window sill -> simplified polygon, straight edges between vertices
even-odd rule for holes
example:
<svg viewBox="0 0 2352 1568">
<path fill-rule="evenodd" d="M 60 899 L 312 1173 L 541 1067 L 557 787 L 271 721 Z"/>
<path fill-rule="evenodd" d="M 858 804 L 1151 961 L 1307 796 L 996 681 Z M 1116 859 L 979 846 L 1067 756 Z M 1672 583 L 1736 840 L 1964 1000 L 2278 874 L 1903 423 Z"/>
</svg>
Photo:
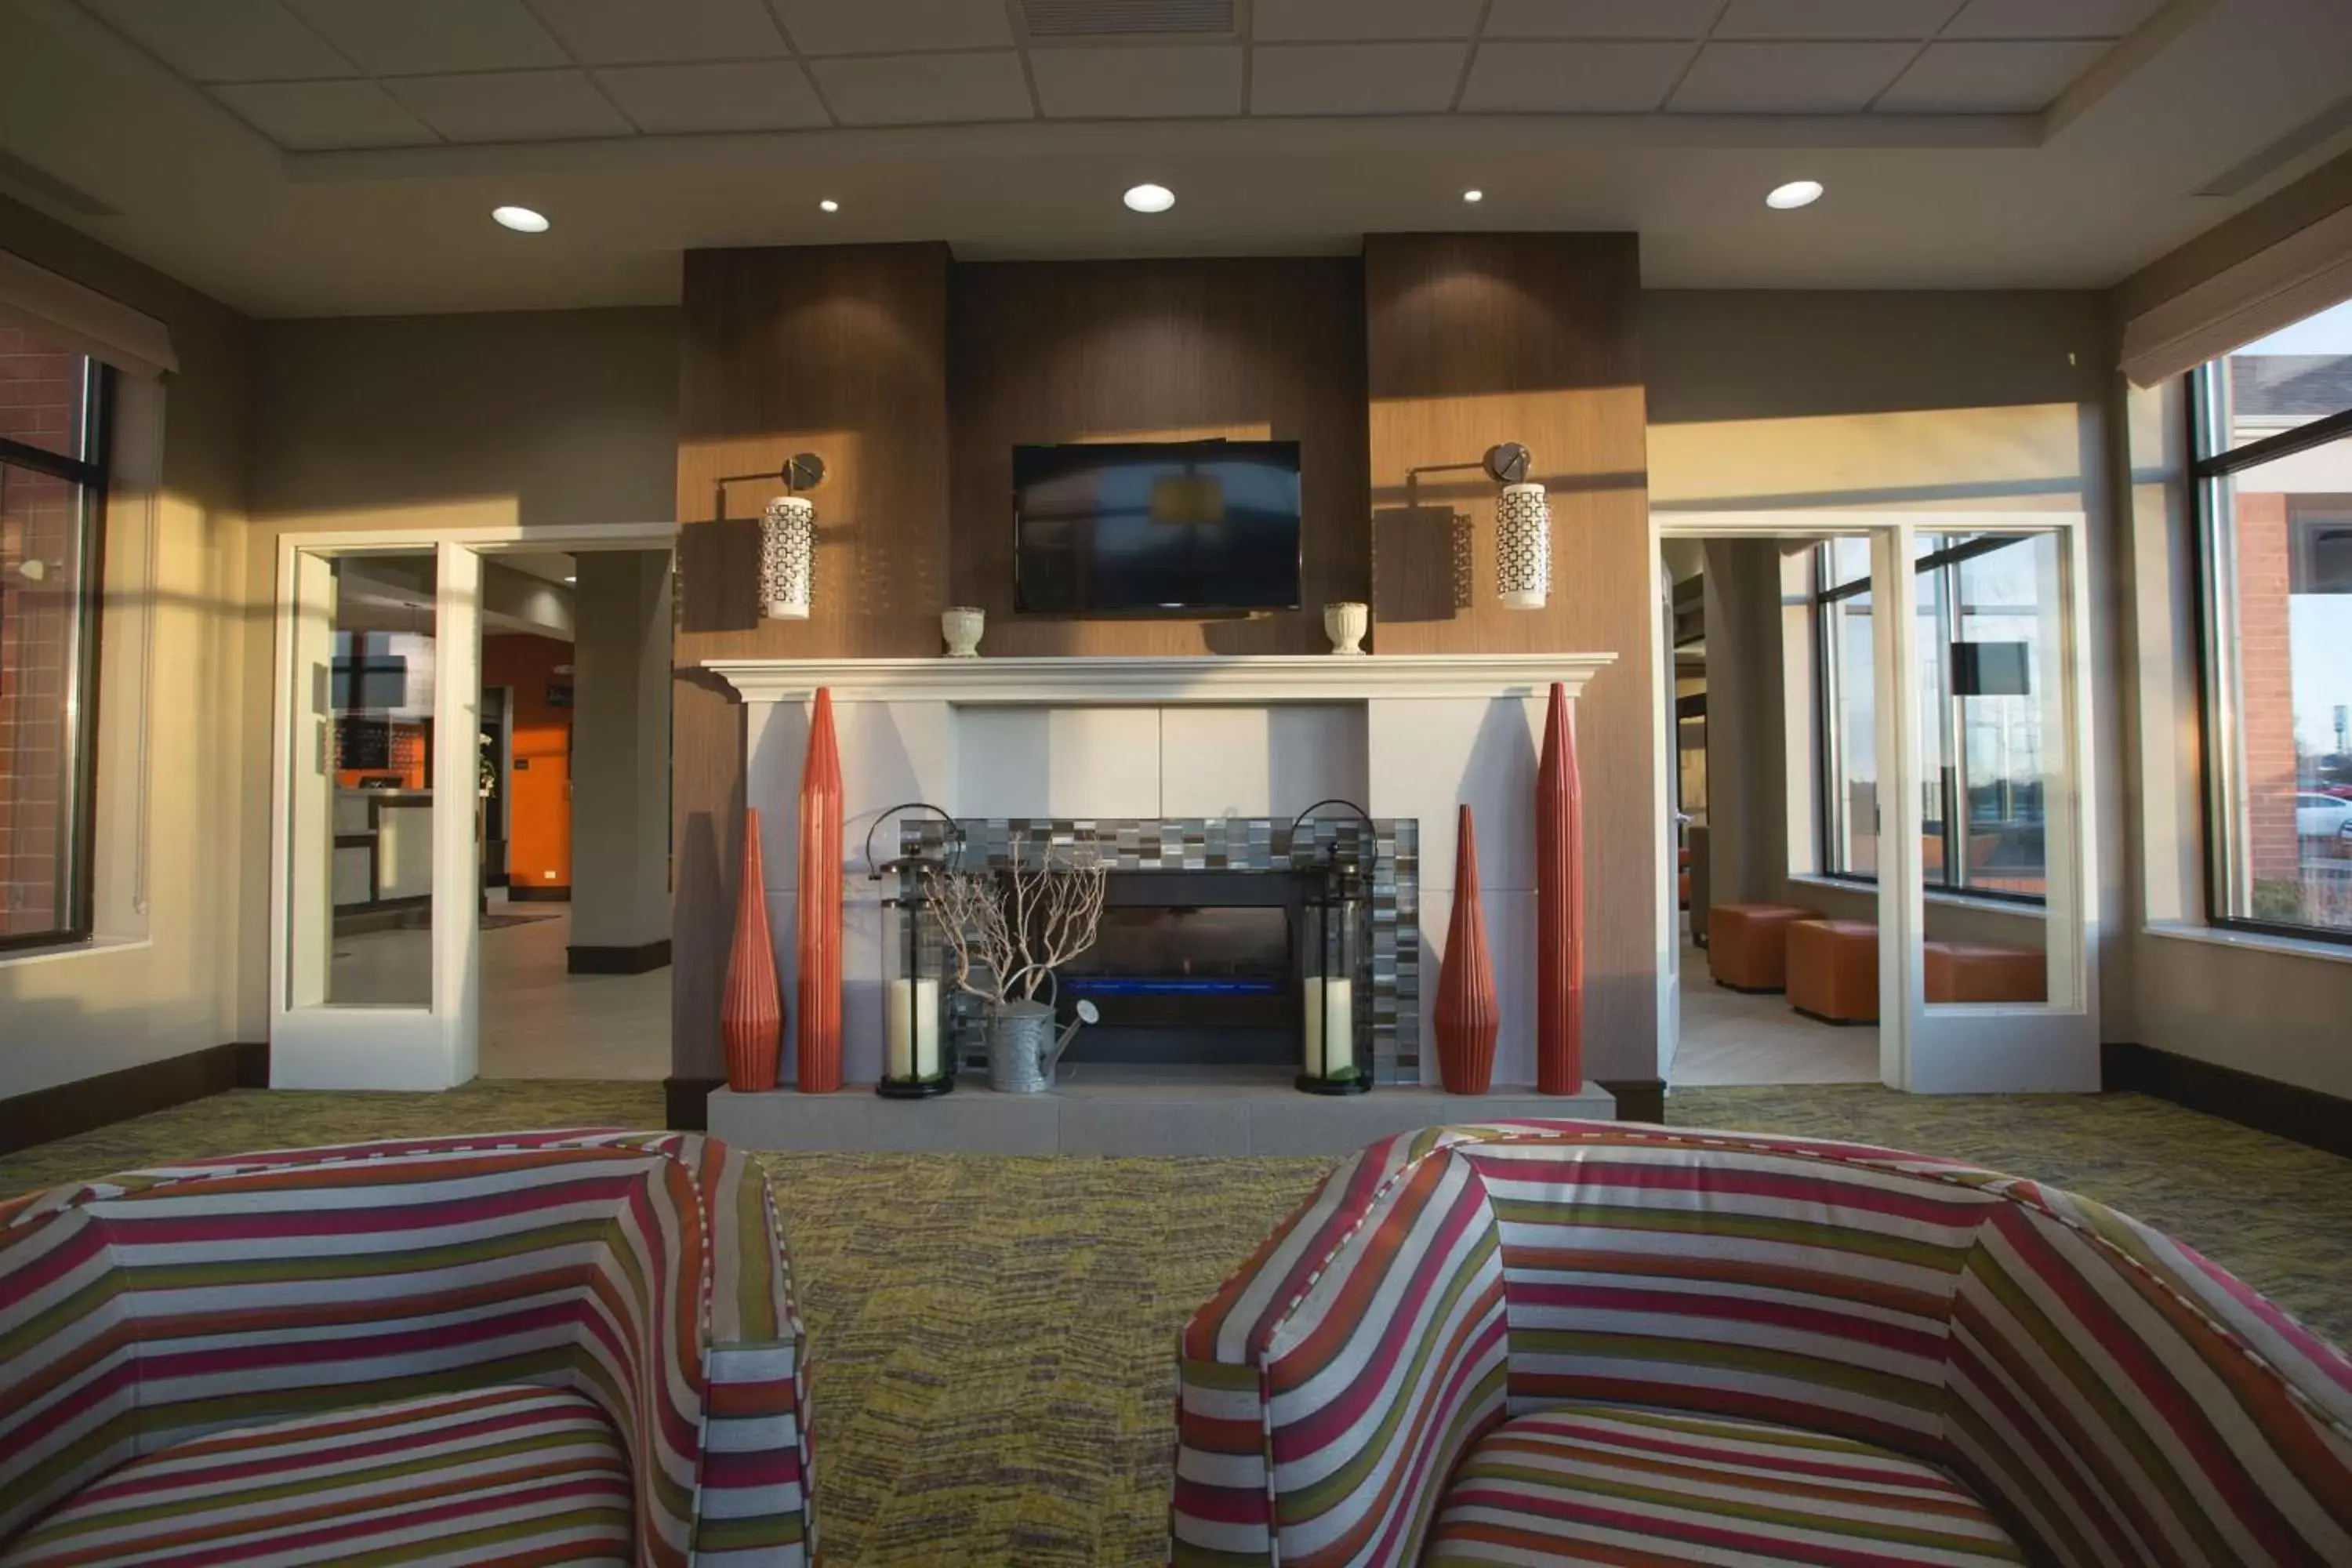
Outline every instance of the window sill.
<svg viewBox="0 0 2352 1568">
<path fill-rule="evenodd" d="M 1996 912 L 2047 921 L 2047 906 L 1978 897 L 1929 889 L 1923 891 L 1927 904 Z M 1878 885 L 1810 873 L 1789 873 L 1785 880 L 1790 885 L 1834 890 L 1875 899 Z"/>
<path fill-rule="evenodd" d="M 2178 922 L 2150 922 L 2142 928 L 2145 935 L 2198 942 L 2209 945 L 2314 959 L 2336 963 L 2352 963 L 2352 945 Z"/>
<path fill-rule="evenodd" d="M 147 948 L 152 944 L 149 937 L 97 938 L 85 942 L 0 952 L 0 969 L 64 961 Z"/>
</svg>

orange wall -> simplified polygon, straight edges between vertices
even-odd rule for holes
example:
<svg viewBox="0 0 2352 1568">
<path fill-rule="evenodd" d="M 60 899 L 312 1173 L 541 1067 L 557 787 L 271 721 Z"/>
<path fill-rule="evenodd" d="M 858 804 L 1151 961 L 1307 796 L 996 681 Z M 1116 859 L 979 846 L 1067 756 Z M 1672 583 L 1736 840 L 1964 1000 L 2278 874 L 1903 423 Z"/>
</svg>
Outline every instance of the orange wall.
<svg viewBox="0 0 2352 1568">
<path fill-rule="evenodd" d="M 556 667 L 573 663 L 573 645 L 530 634 L 493 634 L 483 637 L 483 686 L 512 689 L 511 756 L 529 767 L 510 770 L 508 780 L 510 820 L 509 867 L 510 886 L 542 889 L 569 888 L 571 865 L 570 750 L 572 710 L 550 705 L 547 695 L 551 680 L 571 685 L 571 673 L 556 674 Z"/>
</svg>

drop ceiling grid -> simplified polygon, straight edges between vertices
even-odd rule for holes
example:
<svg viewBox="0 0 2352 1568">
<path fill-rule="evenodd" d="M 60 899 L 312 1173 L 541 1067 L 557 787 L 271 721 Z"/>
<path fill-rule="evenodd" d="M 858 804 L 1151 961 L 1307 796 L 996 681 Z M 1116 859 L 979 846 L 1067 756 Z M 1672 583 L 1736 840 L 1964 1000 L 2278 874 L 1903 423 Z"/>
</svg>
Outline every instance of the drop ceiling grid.
<svg viewBox="0 0 2352 1568">
<path fill-rule="evenodd" d="M 79 0 L 86 10 L 287 150 L 1045 119 L 1519 113 L 2017 113 L 2036 110 L 2158 7 L 2161 0 L 1235 0 L 1234 32 L 1171 37 L 1127 33 L 1031 39 L 1020 0 L 402 0 L 393 26 L 380 0 Z M 1105 77 L 1153 83 L 1150 93 L 1122 94 L 1078 62 Z"/>
</svg>

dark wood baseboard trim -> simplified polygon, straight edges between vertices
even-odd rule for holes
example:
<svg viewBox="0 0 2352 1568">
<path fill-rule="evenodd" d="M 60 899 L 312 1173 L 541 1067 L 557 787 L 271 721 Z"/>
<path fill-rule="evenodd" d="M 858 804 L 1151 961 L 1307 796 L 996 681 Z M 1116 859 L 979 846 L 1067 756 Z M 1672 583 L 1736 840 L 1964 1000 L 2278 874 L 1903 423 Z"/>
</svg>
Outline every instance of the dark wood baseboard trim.
<svg viewBox="0 0 2352 1568">
<path fill-rule="evenodd" d="M 2103 1086 L 2108 1090 L 2143 1093 L 2347 1158 L 2352 1158 L 2352 1100 L 2133 1043 L 2108 1043 L 2102 1047 Z"/>
<path fill-rule="evenodd" d="M 510 883 L 506 890 L 509 902 L 570 902 L 572 896 L 570 886 L 548 886 Z"/>
<path fill-rule="evenodd" d="M 725 1084 L 724 1078 L 693 1078 L 672 1076 L 665 1079 L 666 1124 L 668 1130 L 703 1131 L 708 1131 L 707 1100 L 709 1094 Z"/>
<path fill-rule="evenodd" d="M 667 938 L 633 946 L 570 945 L 567 949 L 567 970 L 573 974 L 640 974 L 671 964 L 671 940 Z"/>
<path fill-rule="evenodd" d="M 1595 1080 L 1615 1097 L 1618 1120 L 1657 1123 L 1665 1121 L 1665 1081 L 1660 1078 Z"/>
<path fill-rule="evenodd" d="M 5 1154 L 216 1094 L 236 1087 L 267 1087 L 268 1045 L 232 1042 L 0 1100 L 0 1154 Z"/>
</svg>

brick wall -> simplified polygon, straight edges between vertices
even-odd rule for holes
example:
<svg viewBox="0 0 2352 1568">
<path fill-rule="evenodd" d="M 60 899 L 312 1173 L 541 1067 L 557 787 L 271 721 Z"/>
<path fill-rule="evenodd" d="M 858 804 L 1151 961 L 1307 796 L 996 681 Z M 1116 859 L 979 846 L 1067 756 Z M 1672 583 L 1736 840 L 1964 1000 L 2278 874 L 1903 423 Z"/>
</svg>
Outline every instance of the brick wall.
<svg viewBox="0 0 2352 1568">
<path fill-rule="evenodd" d="M 0 470 L 0 934 L 19 935 L 54 929 L 61 917 L 56 896 L 60 836 L 64 830 L 62 768 L 68 737 L 65 700 L 74 607 L 77 510 L 71 483 L 13 465 Z M 75 440 L 77 358 L 13 328 L 0 327 L 0 436 L 54 450 L 69 450 Z"/>
<path fill-rule="evenodd" d="M 2242 492 L 2237 499 L 2236 538 L 2238 589 L 2237 654 L 2240 689 L 2238 708 L 2245 763 L 2241 791 L 2246 817 L 2248 863 L 2254 881 L 2294 881 L 2299 877 L 2300 853 L 2295 826 L 2294 797 L 2297 787 L 2289 618 L 2291 579 L 2286 494 Z"/>
</svg>

